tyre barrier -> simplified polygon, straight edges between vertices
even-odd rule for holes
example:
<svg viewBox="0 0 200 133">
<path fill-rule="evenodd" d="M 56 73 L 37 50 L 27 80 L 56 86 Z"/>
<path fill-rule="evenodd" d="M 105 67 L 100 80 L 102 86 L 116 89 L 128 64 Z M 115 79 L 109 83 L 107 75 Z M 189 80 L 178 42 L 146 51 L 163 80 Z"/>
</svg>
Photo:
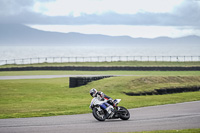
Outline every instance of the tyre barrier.
<svg viewBox="0 0 200 133">
<path fill-rule="evenodd" d="M 115 70 L 124 71 L 200 71 L 200 66 L 192 67 L 133 67 L 129 66 L 125 67 L 121 66 L 105 67 L 97 67 L 79 66 L 61 66 L 63 67 L 57 66 L 46 66 L 44 67 L 16 67 L 4 68 L 0 68 L 0 71 L 24 71 L 41 70 L 64 70 L 87 71 L 111 71 Z"/>
<path fill-rule="evenodd" d="M 200 91 L 200 86 L 193 86 L 189 87 L 182 87 L 172 88 L 168 88 L 156 89 L 152 91 L 146 92 L 137 92 L 139 93 L 129 92 L 128 93 L 124 92 L 124 93 L 129 96 L 137 96 L 152 95 L 160 95 L 171 94 L 176 93 L 189 92 Z"/>
<path fill-rule="evenodd" d="M 111 77 L 113 76 L 98 76 L 94 77 L 70 77 L 69 80 L 69 86 L 70 88 L 77 87 L 84 85 L 85 85 L 90 82 L 102 79 Z"/>
</svg>

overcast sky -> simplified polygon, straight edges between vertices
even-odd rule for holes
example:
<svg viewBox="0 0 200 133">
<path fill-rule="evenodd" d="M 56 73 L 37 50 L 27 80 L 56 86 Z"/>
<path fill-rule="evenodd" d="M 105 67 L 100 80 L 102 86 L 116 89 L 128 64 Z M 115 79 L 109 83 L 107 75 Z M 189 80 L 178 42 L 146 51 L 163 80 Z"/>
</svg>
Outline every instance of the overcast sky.
<svg viewBox="0 0 200 133">
<path fill-rule="evenodd" d="M 180 37 L 188 35 L 196 35 L 200 36 L 200 0 L 0 0 L 0 23 L 16 23 L 25 24 L 38 29 L 46 30 L 50 31 L 67 32 L 77 32 L 89 34 L 102 34 L 115 36 L 122 35 L 127 35 L 133 37 L 143 37 L 152 38 L 161 36 L 176 37 Z"/>
</svg>

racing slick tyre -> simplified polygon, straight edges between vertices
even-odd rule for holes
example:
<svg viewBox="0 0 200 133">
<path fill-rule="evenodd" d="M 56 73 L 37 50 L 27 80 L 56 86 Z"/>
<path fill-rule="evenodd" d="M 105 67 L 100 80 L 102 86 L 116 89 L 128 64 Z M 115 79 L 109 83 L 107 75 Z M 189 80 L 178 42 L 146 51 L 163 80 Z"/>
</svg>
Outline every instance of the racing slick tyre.
<svg viewBox="0 0 200 133">
<path fill-rule="evenodd" d="M 124 120 L 128 120 L 130 118 L 130 114 L 128 110 L 125 108 L 121 106 L 119 111 L 122 111 L 120 117 L 120 119 Z"/>
<path fill-rule="evenodd" d="M 98 111 L 98 109 L 97 108 L 93 108 L 93 115 L 97 120 L 101 121 L 105 121 L 106 117 L 106 115 L 104 111 L 105 110 Z"/>
</svg>

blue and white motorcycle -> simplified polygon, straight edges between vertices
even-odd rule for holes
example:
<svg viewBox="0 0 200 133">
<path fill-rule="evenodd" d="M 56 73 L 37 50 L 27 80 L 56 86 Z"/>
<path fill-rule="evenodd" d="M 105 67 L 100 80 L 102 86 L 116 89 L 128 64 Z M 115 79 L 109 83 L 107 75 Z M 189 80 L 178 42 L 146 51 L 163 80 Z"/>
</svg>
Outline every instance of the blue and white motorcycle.
<svg viewBox="0 0 200 133">
<path fill-rule="evenodd" d="M 128 110 L 125 107 L 119 106 L 116 105 L 122 100 L 120 99 L 115 99 L 114 101 L 115 107 L 114 107 L 108 103 L 110 102 L 106 99 L 102 101 L 100 100 L 96 97 L 94 97 L 91 102 L 90 107 L 92 110 L 93 115 L 97 120 L 101 121 L 105 121 L 105 119 L 117 119 L 119 118 L 123 120 L 128 120 L 130 118 L 130 114 Z"/>
</svg>

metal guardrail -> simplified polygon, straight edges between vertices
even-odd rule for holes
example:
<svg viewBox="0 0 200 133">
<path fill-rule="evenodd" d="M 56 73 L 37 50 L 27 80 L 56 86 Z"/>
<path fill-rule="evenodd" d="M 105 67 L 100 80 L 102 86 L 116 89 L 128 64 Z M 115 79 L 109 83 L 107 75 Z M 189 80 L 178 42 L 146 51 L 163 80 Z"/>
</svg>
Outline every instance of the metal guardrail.
<svg viewBox="0 0 200 133">
<path fill-rule="evenodd" d="M 153 61 L 158 62 L 156 61 L 169 62 L 193 62 L 200 61 L 200 56 L 95 56 L 92 57 L 44 57 L 32 58 L 14 59 L 4 60 L 0 60 L 0 65 L 15 64 L 27 64 L 44 63 L 59 63 L 80 62 L 108 62 L 125 61 Z"/>
</svg>

